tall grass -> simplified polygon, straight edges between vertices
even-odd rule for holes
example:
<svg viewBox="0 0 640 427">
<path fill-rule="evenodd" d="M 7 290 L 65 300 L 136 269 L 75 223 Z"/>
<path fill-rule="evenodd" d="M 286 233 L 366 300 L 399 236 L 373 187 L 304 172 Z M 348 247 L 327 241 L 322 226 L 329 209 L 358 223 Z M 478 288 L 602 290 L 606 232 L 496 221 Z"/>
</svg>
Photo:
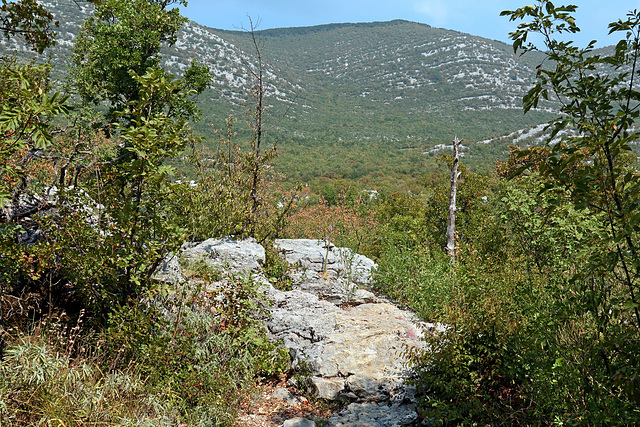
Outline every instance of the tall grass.
<svg viewBox="0 0 640 427">
<path fill-rule="evenodd" d="M 115 308 L 107 324 L 100 330 L 84 326 L 82 314 L 74 324 L 50 319 L 39 322 L 28 332 L 14 332 L 8 338 L 4 357 L 0 364 L 0 425 L 111 426 L 177 426 L 233 426 L 239 402 L 251 391 L 257 376 L 276 375 L 287 368 L 288 356 L 267 340 L 261 325 L 260 296 L 251 278 L 224 278 L 216 288 L 209 282 L 200 282 L 200 286 L 185 285 L 180 289 L 157 289 L 145 299 L 137 303 Z"/>
</svg>

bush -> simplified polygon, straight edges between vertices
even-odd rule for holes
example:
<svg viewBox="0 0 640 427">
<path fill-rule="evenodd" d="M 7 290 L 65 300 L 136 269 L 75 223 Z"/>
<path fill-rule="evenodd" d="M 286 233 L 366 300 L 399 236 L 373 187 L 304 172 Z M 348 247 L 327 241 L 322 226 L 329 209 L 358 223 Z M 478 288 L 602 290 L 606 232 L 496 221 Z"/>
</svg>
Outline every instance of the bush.
<svg viewBox="0 0 640 427">
<path fill-rule="evenodd" d="M 446 293 L 441 292 L 440 309 L 430 318 L 447 326 L 444 332 L 425 335 L 429 350 L 412 350 L 408 355 L 413 365 L 417 367 L 419 373 L 416 382 L 418 389 L 420 414 L 441 424 L 470 422 L 485 425 L 516 425 L 530 422 L 529 412 L 532 401 L 529 393 L 531 366 L 536 360 L 529 358 L 527 335 L 533 330 L 531 313 L 535 308 L 543 306 L 548 299 L 543 283 L 525 275 L 510 262 L 495 264 L 492 259 L 483 259 L 463 248 L 459 253 L 461 259 L 468 259 L 468 263 L 460 264 L 447 275 Z"/>
<path fill-rule="evenodd" d="M 441 253 L 397 240 L 390 245 L 380 263 L 377 286 L 415 310 L 425 319 L 446 325 L 445 332 L 425 335 L 428 350 L 412 350 L 407 355 L 418 372 L 416 380 L 421 415 L 437 424 L 534 425 L 555 423 L 576 424 L 636 424 L 640 416 L 637 406 L 636 355 L 640 344 L 631 311 L 620 304 L 625 291 L 611 271 L 587 271 L 599 243 L 597 237 L 602 225 L 601 218 L 587 210 L 578 210 L 571 204 L 557 202 L 567 195 L 560 188 L 539 194 L 540 179 L 533 173 L 525 178 L 506 183 L 495 190 L 481 218 L 475 218 L 477 228 L 467 230 L 475 239 L 458 243 L 458 262 L 452 267 Z"/>
<path fill-rule="evenodd" d="M 399 302 L 409 307 L 424 319 L 434 319 L 443 314 L 447 303 L 451 298 L 451 282 L 452 278 L 448 263 L 449 259 L 442 253 L 433 253 L 427 248 L 410 248 L 400 245 L 390 245 L 386 250 L 379 264 L 379 268 L 374 274 L 374 288 Z"/>
</svg>

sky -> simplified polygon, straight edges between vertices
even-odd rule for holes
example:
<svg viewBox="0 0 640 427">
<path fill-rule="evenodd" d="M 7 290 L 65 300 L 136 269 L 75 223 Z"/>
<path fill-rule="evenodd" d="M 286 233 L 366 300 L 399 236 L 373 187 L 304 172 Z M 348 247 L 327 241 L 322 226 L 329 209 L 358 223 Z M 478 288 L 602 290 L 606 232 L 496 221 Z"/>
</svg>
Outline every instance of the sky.
<svg viewBox="0 0 640 427">
<path fill-rule="evenodd" d="M 502 10 L 513 10 L 528 4 L 533 4 L 533 0 L 329 0 L 188 0 L 188 6 L 180 9 L 183 15 L 203 25 L 214 28 L 231 30 L 249 27 L 249 15 L 254 22 L 259 21 L 259 29 L 307 26 L 334 23 L 384 21 L 403 19 L 428 24 L 434 27 L 450 29 L 509 43 L 508 33 L 516 28 L 517 24 L 499 15 Z M 599 41 L 598 46 L 613 44 L 618 40 L 607 36 L 607 23 L 623 18 L 629 10 L 640 9 L 640 0 L 576 0 L 565 3 L 556 0 L 554 5 L 569 4 L 579 5 L 576 20 L 582 31 L 570 38 L 580 47 L 595 39 Z"/>
</svg>

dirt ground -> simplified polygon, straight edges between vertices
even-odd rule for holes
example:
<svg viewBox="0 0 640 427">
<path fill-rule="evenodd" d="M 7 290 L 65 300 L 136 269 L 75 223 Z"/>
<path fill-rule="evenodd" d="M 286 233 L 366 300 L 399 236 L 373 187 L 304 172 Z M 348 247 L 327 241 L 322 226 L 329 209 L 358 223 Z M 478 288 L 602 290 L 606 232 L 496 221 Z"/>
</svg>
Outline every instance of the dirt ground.
<svg viewBox="0 0 640 427">
<path fill-rule="evenodd" d="M 302 397 L 296 389 L 287 385 L 286 379 L 277 382 L 263 383 L 256 386 L 255 393 L 243 402 L 239 410 L 238 419 L 236 423 L 237 427 L 281 427 L 286 420 L 298 417 L 305 417 L 315 421 L 319 427 L 341 408 L 336 405 L 329 405 L 325 403 Z M 273 397 L 274 392 L 279 388 L 288 390 L 301 401 L 288 404 L 285 400 Z"/>
</svg>

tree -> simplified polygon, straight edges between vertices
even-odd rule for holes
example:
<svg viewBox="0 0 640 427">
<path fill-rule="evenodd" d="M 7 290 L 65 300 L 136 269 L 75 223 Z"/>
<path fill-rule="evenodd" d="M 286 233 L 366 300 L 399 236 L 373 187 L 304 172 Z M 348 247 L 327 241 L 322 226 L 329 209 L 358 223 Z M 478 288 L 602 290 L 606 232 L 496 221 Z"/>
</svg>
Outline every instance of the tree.
<svg viewBox="0 0 640 427">
<path fill-rule="evenodd" d="M 50 150 L 52 143 L 52 121 L 57 117 L 70 111 L 67 103 L 68 97 L 51 91 L 49 77 L 50 67 L 46 65 L 19 64 L 14 58 L 0 58 L 0 79 L 0 208 L 3 212 L 0 216 L 0 224 L 10 223 L 36 212 L 47 204 L 35 195 L 31 183 L 32 165 L 40 160 Z"/>
<path fill-rule="evenodd" d="M 79 196 L 79 205 L 96 203 L 94 209 L 67 229 L 83 230 L 75 235 L 61 234 L 69 248 L 67 265 L 84 265 L 81 274 L 74 267 L 64 272 L 80 288 L 85 304 L 107 314 L 112 304 L 133 301 L 153 284 L 151 277 L 164 256 L 178 247 L 187 235 L 183 223 L 176 216 L 184 194 L 175 182 L 176 170 L 165 163 L 183 152 L 196 139 L 185 121 L 199 118 L 194 100 L 209 84 L 211 79 L 208 68 L 194 61 L 181 78 L 176 79 L 160 66 L 160 49 L 164 43 L 175 44 L 178 30 L 186 20 L 173 5 L 186 5 L 185 0 L 106 0 L 96 3 L 95 16 L 85 21 L 74 49 L 72 76 L 75 87 L 85 104 L 108 105 L 109 111 L 97 126 L 103 128 L 114 149 L 98 163 L 95 173 L 86 175 L 80 185 L 91 200 Z"/>
<path fill-rule="evenodd" d="M 109 119 L 113 118 L 113 112 L 124 110 L 129 102 L 136 101 L 140 91 L 140 82 L 132 75 L 142 76 L 150 69 L 160 69 L 160 50 L 163 44 L 173 45 L 176 41 L 179 29 L 188 20 L 180 15 L 178 8 L 168 9 L 172 5 L 186 5 L 186 0 L 106 0 L 96 3 L 95 15 L 84 22 L 80 34 L 76 39 L 72 61 L 73 65 L 71 74 L 75 88 L 84 101 L 94 105 L 106 101 L 110 109 Z M 195 60 L 184 74 L 181 89 L 187 92 L 193 90 L 196 95 L 200 93 L 208 86 L 210 79 L 207 66 L 199 66 Z M 170 115 L 191 118 L 199 115 L 192 99 L 182 97 L 179 102 L 173 97 L 163 98 L 164 105 L 155 104 L 155 108 L 167 108 Z"/>
<path fill-rule="evenodd" d="M 540 167 L 542 174 L 568 189 L 576 206 L 606 213 L 609 235 L 600 237 L 612 245 L 613 250 L 601 258 L 594 259 L 599 267 L 622 275 L 618 277 L 628 290 L 628 309 L 632 309 L 640 329 L 640 316 L 637 298 L 637 278 L 640 273 L 640 258 L 635 241 L 640 229 L 640 188 L 637 169 L 631 166 L 636 160 L 631 144 L 640 137 L 633 127 L 640 114 L 638 84 L 638 59 L 640 55 L 640 12 L 629 13 L 627 19 L 610 24 L 610 33 L 621 32 L 625 34 L 616 46 L 613 54 L 601 56 L 594 53 L 595 41 L 590 42 L 586 48 L 575 47 L 571 41 L 566 42 L 554 39 L 555 34 L 580 31 L 571 15 L 578 7 L 572 6 L 556 8 L 550 1 L 542 0 L 536 5 L 502 13 L 510 16 L 512 20 L 530 17 L 534 21 L 518 25 L 518 30 L 511 34 L 515 52 L 542 51 L 532 44 L 525 44 L 528 34 L 533 32 L 542 34 L 545 46 L 544 52 L 548 61 L 537 68 L 537 82 L 524 98 L 524 111 L 535 108 L 541 99 L 548 99 L 551 95 L 560 103 L 562 116 L 550 123 L 552 130 L 549 141 L 551 151 Z M 562 131 L 569 132 L 558 141 L 554 139 Z"/>
<path fill-rule="evenodd" d="M 501 13 L 513 20 L 531 20 L 518 25 L 518 29 L 512 33 L 514 51 L 524 54 L 533 51 L 541 52 L 547 59 L 537 67 L 535 84 L 523 99 L 525 112 L 537 107 L 542 99 L 552 99 L 559 105 L 561 116 L 549 123 L 550 136 L 547 142 L 549 150 L 538 154 L 532 149 L 524 151 L 521 156 L 531 156 L 536 161 L 524 162 L 518 173 L 535 164 L 546 181 L 545 189 L 562 188 L 578 210 L 603 216 L 606 227 L 592 232 L 588 253 L 588 269 L 574 273 L 575 291 L 598 326 L 596 346 L 613 383 L 624 390 L 630 400 L 640 403 L 640 381 L 638 377 L 637 354 L 640 347 L 640 315 L 639 306 L 640 254 L 637 244 L 640 233 L 640 175 L 634 164 L 638 161 L 631 148 L 640 136 L 634 126 L 640 115 L 640 93 L 638 87 L 640 48 L 640 11 L 629 12 L 625 18 L 609 24 L 610 33 L 622 36 L 611 54 L 598 54 L 595 50 L 595 39 L 583 48 L 575 46 L 572 41 L 559 41 L 558 37 L 565 33 L 575 33 L 580 30 L 572 14 L 578 8 L 574 5 L 557 7 L 547 0 L 538 0 L 535 5 Z M 541 35 L 544 47 L 540 48 L 526 40 L 531 33 Z M 553 204 L 563 203 L 558 199 Z"/>
<path fill-rule="evenodd" d="M 116 141 L 120 148 L 118 157 L 101 163 L 93 176 L 87 176 L 82 184 L 83 191 L 72 190 L 69 203 L 61 210 L 67 214 L 59 233 L 59 244 L 67 249 L 63 256 L 64 274 L 72 282 L 84 306 L 93 309 L 94 313 L 106 315 L 117 304 L 135 303 L 142 294 L 152 286 L 152 276 L 161 260 L 181 245 L 187 233 L 176 216 L 181 200 L 180 184 L 174 183 L 175 169 L 165 163 L 182 152 L 193 139 L 192 133 L 185 120 L 172 117 L 166 112 L 153 107 L 165 103 L 167 97 L 189 96 L 180 90 L 181 83 L 168 78 L 160 69 L 149 69 L 143 76 L 132 74 L 140 89 L 136 100 L 129 102 L 119 114 L 128 116 L 127 124 L 116 124 L 118 137 Z"/>
<path fill-rule="evenodd" d="M 228 234 L 254 237 L 261 243 L 275 238 L 282 229 L 285 217 L 294 203 L 294 197 L 281 195 L 278 201 L 273 193 L 273 177 L 270 163 L 277 154 L 275 142 L 265 147 L 264 103 L 268 84 L 265 75 L 265 67 L 261 51 L 261 46 L 254 23 L 250 20 L 249 32 L 253 49 L 253 58 L 246 58 L 242 52 L 238 53 L 252 78 L 249 90 L 250 101 L 247 102 L 246 121 L 250 131 L 250 138 L 245 147 L 235 141 L 236 133 L 233 127 L 236 118 L 228 117 L 226 132 L 221 135 L 217 155 L 200 156 L 196 159 L 200 184 L 212 190 L 210 197 L 211 205 L 221 209 L 206 212 L 207 216 L 222 218 L 226 226 L 213 228 Z"/>
<path fill-rule="evenodd" d="M 2 294 L 26 294 L 25 289 L 48 289 L 48 293 L 72 289 L 75 308 L 82 307 L 99 316 L 108 314 L 115 305 L 133 301 L 152 285 L 151 277 L 160 259 L 181 244 L 186 233 L 175 217 L 181 194 L 174 182 L 174 170 L 164 163 L 183 151 L 194 139 L 185 121 L 198 115 L 193 98 L 210 82 L 209 70 L 194 63 L 181 79 L 176 79 L 158 66 L 161 42 L 174 40 L 177 30 L 184 20 L 176 10 L 164 10 L 172 1 L 105 1 L 96 3 L 97 18 L 88 20 L 75 57 L 92 58 L 101 53 L 101 61 L 79 61 L 74 69 L 75 77 L 86 76 L 87 80 L 75 80 L 85 101 L 107 102 L 111 110 L 105 117 L 99 108 L 85 116 L 88 109 L 78 105 L 74 116 L 54 122 L 69 112 L 67 97 L 50 92 L 48 74 L 49 66 L 13 65 L 2 69 L 0 116 L 2 166 L 0 170 L 0 201 L 3 208 L 0 224 L 1 253 L 0 281 L 9 284 Z M 125 40 L 132 34 L 136 35 L 128 45 Z M 25 241 L 25 227 L 32 229 Z M 54 303 L 50 297 L 41 307 Z M 87 99 L 92 92 L 97 97 Z M 92 123 L 98 116 L 98 126 Z"/>
<path fill-rule="evenodd" d="M 458 174 L 459 158 L 459 145 L 462 141 L 457 138 L 457 135 L 453 141 L 453 162 L 450 180 L 450 188 L 449 209 L 447 231 L 447 239 L 446 252 L 451 258 L 451 263 L 455 265 L 455 238 L 456 232 L 455 228 L 456 210 L 456 198 Z"/>
<path fill-rule="evenodd" d="M 31 194 L 25 206 L 19 207 L 20 198 L 27 190 L 29 177 L 26 171 L 44 150 L 48 149 L 52 141 L 51 130 L 51 121 L 59 114 L 68 112 L 67 98 L 59 93 L 51 93 L 50 73 L 51 65 L 22 64 L 16 58 L 2 56 L 0 62 L 0 160 L 2 160 L 0 168 L 0 224 L 13 222 L 17 218 L 28 215 L 43 207 L 43 203 Z M 34 0 L 21 0 L 14 2 L 3 0 L 0 9 L 0 30 L 8 40 L 14 37 L 22 37 L 31 48 L 38 53 L 55 44 L 55 34 L 50 25 L 58 26 L 58 21 L 53 22 L 53 16 L 40 4 Z"/>
<path fill-rule="evenodd" d="M 21 0 L 13 2 L 2 0 L 2 4 L 0 7 L 0 31 L 2 31 L 7 39 L 18 35 L 23 37 L 29 46 L 36 52 L 41 53 L 47 48 L 55 44 L 55 34 L 51 26 L 52 23 L 57 28 L 59 24 L 58 21 L 53 21 L 53 16 L 39 3 L 35 0 Z"/>
</svg>

